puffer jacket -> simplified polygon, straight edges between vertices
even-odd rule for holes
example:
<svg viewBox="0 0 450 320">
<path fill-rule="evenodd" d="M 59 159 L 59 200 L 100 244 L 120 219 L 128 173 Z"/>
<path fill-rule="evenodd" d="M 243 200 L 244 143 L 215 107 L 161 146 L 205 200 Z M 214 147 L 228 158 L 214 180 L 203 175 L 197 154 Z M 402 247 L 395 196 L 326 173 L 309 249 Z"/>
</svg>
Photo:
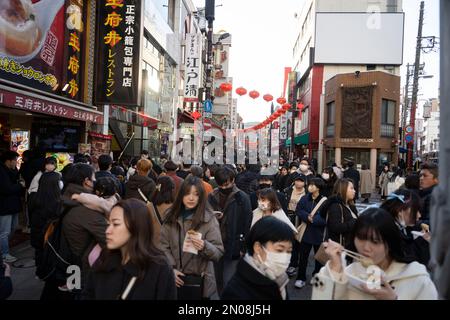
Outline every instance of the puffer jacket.
<svg viewBox="0 0 450 320">
<path fill-rule="evenodd" d="M 125 199 L 135 198 L 140 200 L 145 201 L 139 193 L 137 189 L 140 189 L 147 199 L 150 201 L 156 188 L 155 182 L 150 178 L 146 176 L 135 175 L 130 177 L 129 181 L 125 185 Z"/>
<path fill-rule="evenodd" d="M 224 252 L 224 247 L 221 238 L 219 224 L 213 212 L 208 209 L 204 212 L 203 222 L 194 231 L 201 233 L 205 244 L 204 249 L 199 251 L 197 255 L 190 253 L 182 252 L 182 248 L 187 230 L 192 229 L 192 215 L 185 219 L 180 215 L 175 223 L 166 221 L 161 228 L 160 247 L 165 254 L 171 267 L 180 271 L 185 274 L 204 275 L 204 286 L 203 297 L 209 298 L 217 292 L 215 274 L 213 262 L 218 262 Z"/>
</svg>

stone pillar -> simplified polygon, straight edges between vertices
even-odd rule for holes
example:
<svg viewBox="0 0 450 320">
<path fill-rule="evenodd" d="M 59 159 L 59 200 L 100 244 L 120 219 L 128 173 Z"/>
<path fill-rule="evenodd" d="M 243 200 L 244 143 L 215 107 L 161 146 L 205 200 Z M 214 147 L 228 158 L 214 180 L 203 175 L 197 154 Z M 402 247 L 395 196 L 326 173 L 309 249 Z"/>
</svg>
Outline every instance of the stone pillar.
<svg viewBox="0 0 450 320">
<path fill-rule="evenodd" d="M 341 148 L 335 148 L 335 163 L 339 166 L 341 166 Z"/>
<path fill-rule="evenodd" d="M 377 185 L 376 175 L 377 165 L 377 149 L 371 149 L 370 152 L 370 169 L 373 181 L 374 181 L 374 188 L 376 184 Z"/>
</svg>

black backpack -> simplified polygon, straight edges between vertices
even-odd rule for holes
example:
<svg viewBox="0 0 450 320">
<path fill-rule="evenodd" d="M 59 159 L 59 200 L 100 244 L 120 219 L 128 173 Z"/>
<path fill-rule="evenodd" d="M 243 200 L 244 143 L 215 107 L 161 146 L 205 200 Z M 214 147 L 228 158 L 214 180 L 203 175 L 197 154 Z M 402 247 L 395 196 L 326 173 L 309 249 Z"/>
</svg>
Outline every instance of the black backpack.
<svg viewBox="0 0 450 320">
<path fill-rule="evenodd" d="M 45 281 L 50 280 L 61 282 L 65 282 L 68 276 L 67 269 L 70 265 L 78 265 L 81 269 L 81 259 L 73 253 L 66 238 L 63 233 L 63 219 L 70 210 L 70 206 L 69 208 L 65 208 L 59 216 L 49 221 L 45 229 L 44 242 L 41 264 L 36 267 L 36 274 L 40 279 Z"/>
</svg>

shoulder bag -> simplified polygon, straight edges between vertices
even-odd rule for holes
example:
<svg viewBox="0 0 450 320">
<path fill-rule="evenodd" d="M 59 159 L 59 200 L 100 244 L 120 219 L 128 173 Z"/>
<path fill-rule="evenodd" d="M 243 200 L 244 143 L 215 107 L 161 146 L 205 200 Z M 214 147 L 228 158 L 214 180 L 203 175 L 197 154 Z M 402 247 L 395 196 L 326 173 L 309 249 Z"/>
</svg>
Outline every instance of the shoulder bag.
<svg viewBox="0 0 450 320">
<path fill-rule="evenodd" d="M 328 229 L 328 225 L 326 225 L 324 232 L 323 240 L 321 244 L 314 257 L 320 264 L 325 265 L 329 258 L 325 251 L 324 243 L 325 241 Z M 341 210 L 341 220 L 342 224 L 344 222 L 343 211 L 342 207 L 340 204 L 339 206 Z M 343 245 L 343 238 L 341 233 L 340 236 L 340 244 Z M 327 224 L 328 222 L 328 214 L 327 212 L 326 219 Z"/>
<path fill-rule="evenodd" d="M 186 274 L 183 272 L 182 251 L 181 230 L 180 226 L 179 233 L 179 247 L 180 271 L 184 273 L 185 275 L 181 277 L 184 283 L 183 286 L 177 288 L 177 300 L 201 300 L 203 296 L 204 279 L 204 275 Z"/>
<path fill-rule="evenodd" d="M 296 240 L 300 243 L 302 239 L 307 227 L 307 223 L 302 221 L 300 225 L 297 228 L 297 232 L 295 236 Z M 313 217 L 321 206 L 327 199 L 326 197 L 322 197 L 322 198 L 313 209 L 311 213 L 312 217 Z"/>
</svg>

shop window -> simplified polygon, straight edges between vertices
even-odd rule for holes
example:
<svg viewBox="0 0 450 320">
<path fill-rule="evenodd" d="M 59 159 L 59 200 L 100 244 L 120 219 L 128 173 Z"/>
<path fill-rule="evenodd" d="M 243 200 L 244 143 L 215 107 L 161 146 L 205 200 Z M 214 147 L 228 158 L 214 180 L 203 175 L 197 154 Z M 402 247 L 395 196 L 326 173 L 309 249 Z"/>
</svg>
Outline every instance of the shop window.
<svg viewBox="0 0 450 320">
<path fill-rule="evenodd" d="M 381 137 L 394 137 L 395 131 L 395 118 L 396 102 L 391 100 L 383 99 L 382 98 L 381 111 Z"/>
<path fill-rule="evenodd" d="M 334 136 L 335 128 L 335 103 L 334 101 L 327 104 L 327 110 L 326 117 L 327 115 L 326 124 L 327 131 L 326 136 L 328 137 L 332 137 Z"/>
</svg>

